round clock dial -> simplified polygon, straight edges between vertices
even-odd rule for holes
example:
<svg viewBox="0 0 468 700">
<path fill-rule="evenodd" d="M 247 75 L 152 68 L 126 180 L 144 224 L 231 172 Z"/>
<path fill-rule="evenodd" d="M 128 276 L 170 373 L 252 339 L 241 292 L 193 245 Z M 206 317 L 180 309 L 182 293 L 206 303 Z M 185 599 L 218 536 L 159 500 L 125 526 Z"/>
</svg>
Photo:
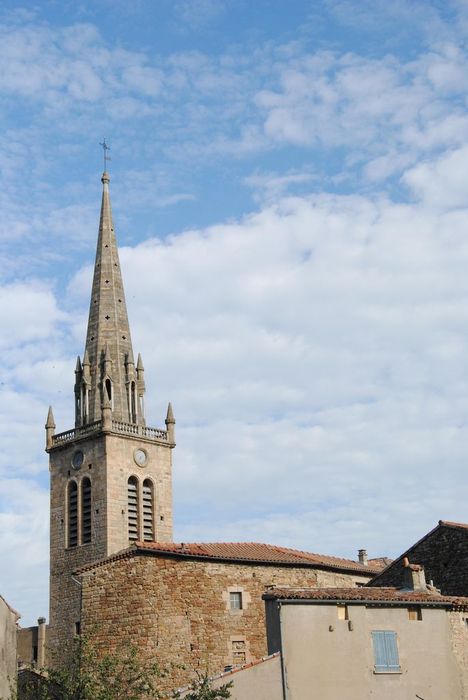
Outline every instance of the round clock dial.
<svg viewBox="0 0 468 700">
<path fill-rule="evenodd" d="M 72 467 L 77 470 L 82 466 L 84 459 L 84 455 L 82 451 L 80 450 L 76 450 L 72 457 Z"/>
<path fill-rule="evenodd" d="M 134 459 L 137 465 L 141 467 L 145 465 L 146 464 L 148 459 L 147 454 L 143 449 L 139 448 L 134 451 Z"/>
</svg>

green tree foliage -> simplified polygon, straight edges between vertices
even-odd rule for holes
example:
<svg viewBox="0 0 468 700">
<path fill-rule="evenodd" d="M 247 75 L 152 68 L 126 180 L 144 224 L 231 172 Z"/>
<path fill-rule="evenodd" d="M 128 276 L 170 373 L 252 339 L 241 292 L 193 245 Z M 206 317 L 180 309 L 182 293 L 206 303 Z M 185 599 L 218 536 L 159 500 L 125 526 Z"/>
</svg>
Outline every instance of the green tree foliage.
<svg viewBox="0 0 468 700">
<path fill-rule="evenodd" d="M 46 670 L 40 674 L 31 674 L 25 683 L 19 685 L 19 700 L 141 700 L 147 698 L 158 700 L 163 697 L 157 686 L 158 680 L 163 674 L 156 663 L 145 664 L 141 662 L 136 648 L 132 646 L 122 647 L 111 653 L 101 655 L 86 638 L 77 637 L 66 651 L 66 656 L 60 660 L 60 664 Z"/>
<path fill-rule="evenodd" d="M 111 653 L 101 654 L 89 640 L 82 636 L 76 638 L 66 650 L 62 650 L 59 663 L 40 672 L 28 671 L 21 676 L 18 685 L 18 694 L 12 693 L 11 700 L 167 700 L 171 698 L 175 700 L 224 700 L 230 698 L 230 683 L 214 689 L 207 675 L 200 676 L 183 696 L 179 692 L 169 693 L 158 688 L 160 679 L 167 674 L 155 663 L 145 663 L 141 661 L 137 649 L 133 646 L 123 646 Z"/>
<path fill-rule="evenodd" d="M 213 688 L 210 680 L 207 675 L 203 675 L 193 682 L 188 693 L 183 694 L 182 696 L 176 693 L 174 696 L 175 700 L 181 698 L 184 700 L 223 700 L 231 697 L 230 690 L 229 690 L 232 686 L 232 682 L 223 685 L 219 688 Z"/>
</svg>

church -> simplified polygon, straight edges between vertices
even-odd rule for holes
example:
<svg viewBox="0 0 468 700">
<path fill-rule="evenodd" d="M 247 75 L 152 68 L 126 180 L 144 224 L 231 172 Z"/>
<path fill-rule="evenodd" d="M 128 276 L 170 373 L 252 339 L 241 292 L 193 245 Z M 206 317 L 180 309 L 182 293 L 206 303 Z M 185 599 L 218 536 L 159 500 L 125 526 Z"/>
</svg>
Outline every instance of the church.
<svg viewBox="0 0 468 700">
<path fill-rule="evenodd" d="M 175 446 L 175 418 L 169 402 L 164 428 L 149 427 L 145 414 L 144 397 L 146 391 L 143 361 L 139 353 L 135 362 L 111 207 L 108 172 L 102 174 L 102 203 L 84 355 L 76 361 L 74 389 L 75 427 L 57 434 L 51 407 L 46 422 L 46 447 L 50 462 L 50 612 L 47 647 L 57 650 L 76 634 L 91 634 L 101 649 L 111 650 L 121 643 L 133 643 L 145 658 L 157 659 L 162 668 L 174 668 L 166 680 L 169 688 L 187 683 L 195 671 L 217 672 L 261 659 L 267 652 L 263 594 L 274 587 L 352 587 L 365 584 L 383 567 L 362 555 L 359 562 L 254 542 L 180 543 L 173 542 L 172 501 L 172 457 Z"/>
</svg>

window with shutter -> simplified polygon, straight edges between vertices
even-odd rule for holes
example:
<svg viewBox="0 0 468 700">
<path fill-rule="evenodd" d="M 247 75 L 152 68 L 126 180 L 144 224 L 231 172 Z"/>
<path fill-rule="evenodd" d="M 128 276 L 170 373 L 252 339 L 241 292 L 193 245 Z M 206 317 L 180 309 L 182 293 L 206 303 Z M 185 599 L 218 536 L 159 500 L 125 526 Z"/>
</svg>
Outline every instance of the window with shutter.
<svg viewBox="0 0 468 700">
<path fill-rule="evenodd" d="M 153 487 L 152 482 L 148 479 L 146 479 L 143 484 L 143 537 L 144 541 L 154 541 L 153 522 L 154 519 L 153 514 Z"/>
<path fill-rule="evenodd" d="M 68 485 L 68 547 L 76 547 L 78 544 L 78 494 L 77 483 L 74 481 L 70 481 Z"/>
<path fill-rule="evenodd" d="M 376 673 L 400 672 L 400 668 L 396 632 L 384 630 L 386 631 L 373 631 L 372 635 L 374 654 L 374 668 Z"/>
<path fill-rule="evenodd" d="M 138 540 L 138 514 L 139 508 L 138 485 L 138 481 L 136 477 L 131 477 L 128 479 L 127 494 L 128 531 L 128 538 L 130 542 Z"/>
<path fill-rule="evenodd" d="M 81 489 L 82 487 L 82 515 L 81 522 L 82 540 L 82 544 L 86 544 L 91 542 L 91 480 L 87 477 L 82 480 Z"/>
</svg>

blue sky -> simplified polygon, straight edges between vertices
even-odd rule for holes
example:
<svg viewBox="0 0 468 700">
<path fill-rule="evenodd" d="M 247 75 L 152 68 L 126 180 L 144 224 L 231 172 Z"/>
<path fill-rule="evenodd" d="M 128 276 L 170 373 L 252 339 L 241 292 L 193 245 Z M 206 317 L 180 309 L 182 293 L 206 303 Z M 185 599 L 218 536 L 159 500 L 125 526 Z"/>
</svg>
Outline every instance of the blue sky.
<svg viewBox="0 0 468 700">
<path fill-rule="evenodd" d="M 3 2 L 0 11 L 0 209 L 1 306 L 0 499 L 0 592 L 22 615 L 25 626 L 48 611 L 48 468 L 43 429 L 48 405 L 52 403 L 59 431 L 72 427 L 74 365 L 83 348 L 99 212 L 103 136 L 111 146 L 111 193 L 135 351 L 143 354 L 147 378 L 147 421 L 162 426 L 168 399 L 174 403 L 178 444 L 174 454 L 175 539 L 182 540 L 258 540 L 351 557 L 363 546 L 373 556 L 398 554 L 442 518 L 466 522 L 468 238 L 468 3 L 462 2 L 243 0 L 100 0 L 96 2 Z"/>
</svg>

